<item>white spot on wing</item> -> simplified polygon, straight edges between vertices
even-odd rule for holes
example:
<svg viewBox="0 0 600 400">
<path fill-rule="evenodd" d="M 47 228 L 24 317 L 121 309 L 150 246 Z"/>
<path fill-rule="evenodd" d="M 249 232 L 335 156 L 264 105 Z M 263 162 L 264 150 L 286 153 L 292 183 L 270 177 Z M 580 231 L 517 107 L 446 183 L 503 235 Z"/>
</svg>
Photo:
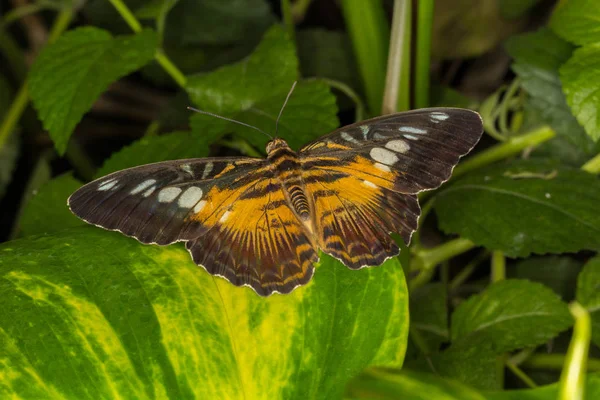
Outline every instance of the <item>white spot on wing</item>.
<svg viewBox="0 0 600 400">
<path fill-rule="evenodd" d="M 406 138 L 412 140 L 418 140 L 418 137 L 412 136 L 414 135 L 404 134 L 406 135 L 402 135 Z"/>
<path fill-rule="evenodd" d="M 346 132 L 341 132 L 341 137 L 345 140 L 352 143 L 356 144 L 360 144 L 360 142 L 355 138 L 348 133 Z"/>
<path fill-rule="evenodd" d="M 193 172 L 191 168 L 190 164 L 182 164 L 180 167 L 181 169 L 192 176 L 194 176 Z"/>
<path fill-rule="evenodd" d="M 209 162 L 205 165 L 201 180 L 202 179 L 206 179 L 208 175 L 212 172 L 214 165 L 212 162 Z"/>
<path fill-rule="evenodd" d="M 194 208 L 194 213 L 198 213 L 206 206 L 207 202 L 208 201 L 203 200 L 199 202 L 198 202 Z"/>
<path fill-rule="evenodd" d="M 374 140 L 375 139 L 382 139 L 386 138 L 385 136 L 377 132 L 373 135 Z"/>
<path fill-rule="evenodd" d="M 391 172 L 391 170 L 388 166 L 377 162 L 376 164 L 375 162 L 375 167 L 381 170 L 382 171 L 387 172 Z"/>
<path fill-rule="evenodd" d="M 147 197 L 151 195 L 155 190 L 156 188 L 156 186 L 152 186 L 142 194 L 143 197 Z"/>
<path fill-rule="evenodd" d="M 131 196 L 139 193 L 156 183 L 156 179 L 147 179 L 139 184 L 133 189 L 130 192 Z"/>
<path fill-rule="evenodd" d="M 368 125 L 361 125 L 360 128 L 363 134 L 364 140 L 367 140 L 367 138 L 370 128 Z"/>
<path fill-rule="evenodd" d="M 371 158 L 380 163 L 387 165 L 392 165 L 399 160 L 399 159 L 395 153 L 391 151 L 384 148 L 376 147 L 370 150 L 370 154 Z"/>
<path fill-rule="evenodd" d="M 110 179 L 102 183 L 98 186 L 97 190 L 101 191 L 105 191 L 109 190 L 114 187 L 117 183 L 117 179 L 113 178 L 114 179 Z"/>
<path fill-rule="evenodd" d="M 181 207 L 186 208 L 190 208 L 196 205 L 201 198 L 202 198 L 203 192 L 201 188 L 193 186 L 191 186 L 179 197 L 178 204 Z"/>
<path fill-rule="evenodd" d="M 231 213 L 230 211 L 226 211 L 222 216 L 219 221 L 221 223 L 223 223 L 227 221 Z"/>
<path fill-rule="evenodd" d="M 158 201 L 162 203 L 169 202 L 173 201 L 181 192 L 182 191 L 180 188 L 174 187 L 168 187 L 166 188 L 161 190 L 158 195 Z"/>
<path fill-rule="evenodd" d="M 427 132 L 427 130 L 410 126 L 402 126 L 398 128 L 399 131 L 414 134 L 426 134 Z"/>
<path fill-rule="evenodd" d="M 363 182 L 362 183 L 367 186 L 373 188 L 377 188 L 377 184 L 376 186 L 374 183 L 367 180 L 363 180 Z"/>
<path fill-rule="evenodd" d="M 441 112 L 432 112 L 430 115 L 430 120 L 435 123 L 440 123 L 438 122 L 444 121 L 449 118 L 449 115 L 445 113 Z"/>
<path fill-rule="evenodd" d="M 410 146 L 406 141 L 398 139 L 399 140 L 392 140 L 386 143 L 385 147 L 396 152 L 401 153 L 405 153 L 409 151 L 410 150 Z"/>
</svg>

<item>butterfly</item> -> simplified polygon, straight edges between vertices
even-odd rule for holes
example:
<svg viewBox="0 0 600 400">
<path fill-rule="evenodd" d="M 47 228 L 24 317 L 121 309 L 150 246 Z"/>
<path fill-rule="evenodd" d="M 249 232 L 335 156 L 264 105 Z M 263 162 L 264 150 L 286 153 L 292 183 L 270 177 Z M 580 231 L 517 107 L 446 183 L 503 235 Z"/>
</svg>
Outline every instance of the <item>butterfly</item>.
<svg viewBox="0 0 600 400">
<path fill-rule="evenodd" d="M 460 157 L 468 153 L 478 142 L 483 132 L 482 120 L 475 111 L 453 108 L 429 108 L 387 115 L 345 126 L 295 151 L 281 138 L 272 139 L 266 146 L 267 158 L 235 157 L 187 159 L 148 164 L 112 173 L 85 185 L 71 195 L 67 203 L 74 214 L 89 223 L 133 237 L 143 243 L 163 245 L 183 241 L 196 264 L 238 286 L 248 286 L 264 297 L 276 292 L 285 294 L 311 280 L 320 251 L 334 257 L 351 269 L 380 265 L 387 259 L 399 255 L 399 248 L 389 233 L 397 232 L 408 245 L 416 228 L 420 210 L 417 193 L 436 188 L 449 179 Z"/>
</svg>

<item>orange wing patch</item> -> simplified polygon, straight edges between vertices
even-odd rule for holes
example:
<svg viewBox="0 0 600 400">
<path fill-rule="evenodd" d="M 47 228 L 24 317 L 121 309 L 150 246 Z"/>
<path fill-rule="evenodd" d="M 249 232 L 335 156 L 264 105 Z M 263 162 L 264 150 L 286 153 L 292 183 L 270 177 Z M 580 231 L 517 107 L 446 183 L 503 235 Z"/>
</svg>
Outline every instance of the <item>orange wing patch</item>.
<svg viewBox="0 0 600 400">
<path fill-rule="evenodd" d="M 397 255 L 400 250 L 389 234 L 397 231 L 407 243 L 417 226 L 417 221 L 420 211 L 416 196 L 394 192 L 394 171 L 380 171 L 372 161 L 357 155 L 352 162 L 342 162 L 337 166 L 332 166 L 325 169 L 315 168 L 306 170 L 303 177 L 314 202 L 316 224 L 319 235 L 319 247 L 325 252 L 341 260 L 344 264 L 353 269 L 382 264 L 387 258 Z"/>
<path fill-rule="evenodd" d="M 188 242 L 186 246 L 196 263 L 203 266 L 212 274 L 223 276 L 237 286 L 248 285 L 262 295 L 268 295 L 275 291 L 281 293 L 288 293 L 296 287 L 307 283 L 311 279 L 314 269 L 312 264 L 318 260 L 316 245 L 287 203 L 281 185 L 271 178 L 260 180 L 234 191 L 213 187 L 205 198 L 206 203 L 195 208 L 196 213 L 190 217 L 190 227 L 199 224 L 206 228 L 205 233 L 196 239 Z"/>
</svg>

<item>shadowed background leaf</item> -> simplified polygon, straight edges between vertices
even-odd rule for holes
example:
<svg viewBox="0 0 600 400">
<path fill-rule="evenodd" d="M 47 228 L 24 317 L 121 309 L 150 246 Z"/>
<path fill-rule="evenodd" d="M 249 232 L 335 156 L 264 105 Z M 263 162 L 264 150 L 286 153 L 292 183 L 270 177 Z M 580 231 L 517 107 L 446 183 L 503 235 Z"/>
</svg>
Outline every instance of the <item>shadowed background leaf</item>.
<svg viewBox="0 0 600 400">
<path fill-rule="evenodd" d="M 586 263 L 582 271 L 579 276 L 577 286 L 577 301 L 588 309 L 592 322 L 592 340 L 596 345 L 600 347 L 600 257 L 597 256 Z"/>
</svg>

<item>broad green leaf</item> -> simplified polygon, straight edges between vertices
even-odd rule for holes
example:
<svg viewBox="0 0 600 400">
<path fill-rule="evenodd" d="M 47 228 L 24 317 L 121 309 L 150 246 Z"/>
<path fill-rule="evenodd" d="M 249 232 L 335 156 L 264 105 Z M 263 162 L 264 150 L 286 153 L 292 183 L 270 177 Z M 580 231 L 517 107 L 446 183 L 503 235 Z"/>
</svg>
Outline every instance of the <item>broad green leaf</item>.
<svg viewBox="0 0 600 400">
<path fill-rule="evenodd" d="M 447 291 L 442 283 L 431 283 L 418 288 L 411 292 L 410 301 L 411 328 L 417 330 L 425 340 L 429 346 L 430 350 L 437 351 L 441 343 L 448 341 L 450 336 L 448 326 Z"/>
<path fill-rule="evenodd" d="M 286 140 L 293 149 L 298 149 L 303 145 L 335 129 L 338 125 L 336 100 L 325 83 L 316 81 L 299 83 L 294 91 L 287 104 L 278 125 L 278 136 Z M 231 132 L 248 141 L 261 150 L 264 149 L 269 138 L 263 134 L 253 129 L 204 115 L 194 115 L 191 120 L 192 129 L 195 134 L 215 137 Z M 275 134 L 275 122 L 288 92 L 282 92 L 254 104 L 252 108 L 233 114 L 233 118 L 259 128 L 268 133 Z"/>
<path fill-rule="evenodd" d="M 153 59 L 157 42 L 156 34 L 151 31 L 143 31 L 139 34 L 119 37 L 112 37 L 108 32 L 92 27 L 84 27 L 68 32 L 53 44 L 46 47 L 37 58 L 30 72 L 29 90 L 34 104 L 45 127 L 49 132 L 57 150 L 61 155 L 65 152 L 68 140 L 73 130 L 82 117 L 91 107 L 100 94 L 114 81 L 140 68 Z"/>
<path fill-rule="evenodd" d="M 550 27 L 559 35 L 564 39 L 579 45 L 583 45 L 596 42 L 600 42 L 600 25 L 598 21 L 600 18 L 600 3 L 596 0 L 570 0 L 558 2 L 550 21 Z"/>
<path fill-rule="evenodd" d="M 585 129 L 589 136 L 597 142 L 600 137 L 600 115 L 598 110 L 600 107 L 600 70 L 598 67 L 600 64 L 600 43 L 593 45 L 589 45 L 576 50 L 570 60 L 560 68 L 560 75 L 567 101 L 573 113 L 579 122 Z"/>
<path fill-rule="evenodd" d="M 531 257 L 520 261 L 515 265 L 507 267 L 507 277 L 518 279 L 526 279 L 536 282 L 541 283 L 550 288 L 565 301 L 570 301 L 574 298 L 577 279 L 582 263 L 568 256 L 542 256 L 540 257 Z"/>
<path fill-rule="evenodd" d="M 446 232 L 457 233 L 488 249 L 504 251 L 509 257 L 525 257 L 532 253 L 536 254 L 574 252 L 585 249 L 600 249 L 600 215 L 597 211 L 597 206 L 600 202 L 600 181 L 593 175 L 580 170 L 542 161 L 521 160 L 506 164 L 493 165 L 472 173 L 448 186 L 437 194 L 435 206 L 440 228 Z"/>
<path fill-rule="evenodd" d="M 479 338 L 489 344 L 494 352 L 500 353 L 526 347 L 534 346 L 544 343 L 572 325 L 572 319 L 567 306 L 553 291 L 543 285 L 525 280 L 509 279 L 492 284 L 480 294 L 474 295 L 459 305 L 452 315 L 451 326 L 451 335 L 453 341 L 463 340 L 468 342 L 473 334 L 477 334 Z"/>
<path fill-rule="evenodd" d="M 363 399 L 398 400 L 396 399 L 409 400 L 485 400 L 485 397 L 476 390 L 457 381 L 448 379 L 432 374 L 408 370 L 397 370 L 373 368 L 366 371 L 351 381 L 346 393 L 346 399 L 352 399 L 356 400 Z"/>
<path fill-rule="evenodd" d="M 577 301 L 589 310 L 592 321 L 592 340 L 596 345 L 600 347 L 600 257 L 597 256 L 586 263 L 582 271 L 579 276 L 577 284 L 577 291 L 576 295 Z"/>
<path fill-rule="evenodd" d="M 499 5 L 501 15 L 505 18 L 511 19 L 520 17 L 524 15 L 541 0 L 500 0 Z"/>
<path fill-rule="evenodd" d="M 573 50 L 573 46 L 563 40 L 547 28 L 543 28 L 538 31 L 514 36 L 505 42 L 506 49 L 515 60 L 512 66 L 513 70 L 521 80 L 521 85 L 529 95 L 528 106 L 539 113 L 544 121 L 552 126 L 557 133 L 557 137 L 550 142 L 557 142 L 559 148 L 563 148 L 566 140 L 568 146 L 580 150 L 586 159 L 595 154 L 596 150 L 593 142 L 571 113 L 564 94 L 559 76 L 559 67 L 571 57 Z"/>
<path fill-rule="evenodd" d="M 442 377 L 454 379 L 461 383 L 483 390 L 495 390 L 500 389 L 500 382 L 496 366 L 497 362 L 497 353 L 492 350 L 489 342 L 485 341 L 484 336 L 477 333 L 467 340 L 463 340 L 453 343 L 442 352 L 432 354 L 415 361 L 407 361 L 408 368 L 425 372 L 432 372 Z"/>
<path fill-rule="evenodd" d="M 25 206 L 19 222 L 20 232 L 21 236 L 35 235 L 45 233 L 52 232 L 72 227 L 84 225 L 83 221 L 73 215 L 70 211 L 67 205 L 67 200 L 70 195 L 81 186 L 81 182 L 72 177 L 72 173 L 68 173 L 51 180 L 43 185 L 38 191 L 34 192 Z"/>
<path fill-rule="evenodd" d="M 192 76 L 188 78 L 187 89 L 192 101 L 202 109 L 226 115 L 252 108 L 255 103 L 269 98 L 280 93 L 287 93 L 290 89 L 292 84 L 297 78 L 298 62 L 296 58 L 293 44 L 282 29 L 275 25 L 265 35 L 256 49 L 250 56 L 236 64 L 226 66 L 208 74 Z"/>
<path fill-rule="evenodd" d="M 558 383 L 532 389 L 512 390 L 485 393 L 485 400 L 556 400 L 559 395 Z M 600 375 L 597 373 L 587 375 L 585 390 L 585 399 L 593 400 L 600 398 Z"/>
<path fill-rule="evenodd" d="M 104 163 L 101 169 L 97 172 L 96 176 L 100 177 L 116 171 L 140 165 L 169 160 L 206 157 L 209 152 L 209 146 L 215 140 L 209 135 L 196 134 L 189 132 L 173 132 L 157 136 L 146 136 L 134 142 L 128 146 L 115 153 L 108 159 Z"/>
<path fill-rule="evenodd" d="M 145 246 L 119 234 L 89 226 L 44 236 L 5 243 L 0 246 L 0 339 L 3 344 L 0 391 L 9 395 L 2 397 L 81 399 L 85 398 L 258 399 L 339 399 L 348 380 L 370 364 L 400 367 L 405 349 L 408 324 L 408 297 L 401 266 L 393 259 L 379 267 L 352 271 L 327 256 L 323 258 L 311 283 L 288 294 L 261 298 L 248 288 L 235 287 L 221 278 L 212 276 L 194 264 L 182 246 Z"/>
</svg>

